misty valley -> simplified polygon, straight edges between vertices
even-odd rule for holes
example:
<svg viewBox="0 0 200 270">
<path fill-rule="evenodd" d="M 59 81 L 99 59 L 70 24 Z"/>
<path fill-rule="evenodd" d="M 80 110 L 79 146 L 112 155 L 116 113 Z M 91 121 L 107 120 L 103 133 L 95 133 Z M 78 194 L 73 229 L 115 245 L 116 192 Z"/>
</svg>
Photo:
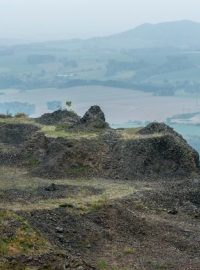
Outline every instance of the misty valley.
<svg viewBox="0 0 200 270">
<path fill-rule="evenodd" d="M 147 23 L 128 31 L 113 35 L 86 39 L 58 40 L 38 42 L 0 39 L 0 270 L 173 270 L 196 270 L 200 269 L 200 124 L 200 23 L 184 20 L 180 21 L 153 24 Z"/>
<path fill-rule="evenodd" d="M 14 114 L 23 112 L 31 116 L 38 115 L 48 111 L 52 111 L 62 106 L 66 100 L 71 100 L 75 109 L 82 114 L 88 105 L 97 104 L 101 105 L 106 111 L 109 123 L 117 127 L 141 125 L 149 121 L 168 121 L 172 117 L 169 124 L 182 125 L 199 125 L 200 121 L 199 113 L 200 83 L 200 54 L 197 36 L 200 31 L 200 25 L 189 21 L 180 21 L 182 22 L 167 23 L 152 25 L 145 24 L 133 30 L 109 37 L 85 40 L 57 41 L 31 44 L 6 46 L 4 42 L 0 49 L 0 113 L 9 113 Z M 198 136 L 192 133 L 188 126 L 188 132 L 181 132 L 185 137 L 192 136 L 189 141 L 199 149 Z M 187 32 L 187 38 L 182 37 L 182 44 L 179 37 L 185 28 Z M 192 119 L 186 117 L 191 113 L 197 113 Z M 47 102 L 59 102 L 52 106 L 48 106 Z M 163 40 L 162 29 L 166 33 Z M 120 115 L 117 113 L 120 105 Z"/>
</svg>

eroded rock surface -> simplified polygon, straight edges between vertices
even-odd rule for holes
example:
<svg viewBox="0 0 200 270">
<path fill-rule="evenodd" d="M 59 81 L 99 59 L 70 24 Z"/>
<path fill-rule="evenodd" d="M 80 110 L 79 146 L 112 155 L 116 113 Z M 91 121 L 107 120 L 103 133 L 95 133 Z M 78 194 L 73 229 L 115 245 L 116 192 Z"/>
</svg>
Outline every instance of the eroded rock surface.
<svg viewBox="0 0 200 270">
<path fill-rule="evenodd" d="M 68 176 L 75 176 L 82 177 L 86 176 L 93 177 L 93 176 L 114 178 L 131 179 L 138 177 L 142 178 L 152 176 L 173 176 L 188 175 L 199 170 L 199 154 L 182 139 L 172 134 L 165 134 L 161 136 L 144 137 L 128 140 L 121 139 L 114 131 L 112 131 L 93 139 L 86 139 L 76 140 L 60 138 L 46 138 L 43 134 L 38 134 L 26 144 L 23 153 L 24 157 L 31 157 L 36 166 L 31 170 L 35 174 L 54 178 Z"/>
<path fill-rule="evenodd" d="M 96 128 L 107 128 L 109 126 L 106 122 L 104 113 L 103 112 L 99 106 L 95 105 L 90 108 L 81 119 L 80 122 L 81 124 L 87 126 L 85 127 Z"/>
<path fill-rule="evenodd" d="M 128 139 L 124 138 L 118 131 L 110 129 L 103 129 L 96 137 L 75 139 L 62 137 L 55 138 L 47 137 L 42 132 L 38 132 L 38 127 L 33 125 L 15 124 L 7 124 L 0 128 L 0 139 L 4 146 L 13 145 L 20 145 L 9 152 L 0 153 L 1 160 L 1 164 L 6 160 L 12 163 L 28 166 L 32 174 L 46 177 L 55 178 L 68 176 L 89 177 L 101 177 L 129 179 L 139 177 L 160 176 L 158 177 L 169 176 L 187 175 L 199 171 L 199 155 L 182 137 L 172 129 L 166 125 L 161 123 L 152 123 L 145 128 L 140 130 L 136 135 Z M 85 127 L 95 127 L 97 122 L 107 126 L 104 114 L 98 106 L 93 106 L 89 110 L 79 122 L 78 127 L 82 127 L 86 135 L 88 131 Z M 80 132 L 76 128 L 73 132 Z"/>
<path fill-rule="evenodd" d="M 74 125 L 74 124 L 79 122 L 80 118 L 77 114 L 71 111 L 69 111 L 65 109 L 66 110 L 58 110 L 52 113 L 46 113 L 44 114 L 40 117 L 36 119 L 37 122 L 46 125 L 51 125 L 66 124 L 70 126 Z"/>
</svg>

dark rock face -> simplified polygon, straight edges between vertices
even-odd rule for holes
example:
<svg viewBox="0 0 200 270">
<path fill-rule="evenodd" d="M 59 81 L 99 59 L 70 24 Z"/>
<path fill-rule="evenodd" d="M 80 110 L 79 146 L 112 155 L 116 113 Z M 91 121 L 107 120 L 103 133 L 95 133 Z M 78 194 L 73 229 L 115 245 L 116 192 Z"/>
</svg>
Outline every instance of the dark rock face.
<svg viewBox="0 0 200 270">
<path fill-rule="evenodd" d="M 91 176 L 128 179 L 132 179 L 136 177 L 142 178 L 151 176 L 162 177 L 181 176 L 188 175 L 199 170 L 199 158 L 198 153 L 180 138 L 170 134 L 159 136 L 135 139 L 131 140 L 123 140 L 116 136 L 115 131 L 106 132 L 106 135 L 96 139 L 75 141 L 71 141 L 61 138 L 54 139 L 44 137 L 42 140 L 40 137 L 33 139 L 36 140 L 28 143 L 23 152 L 24 156 L 31 157 L 37 161 L 35 166 L 32 171 L 33 174 L 50 178 L 78 176 L 78 177 Z"/>
<path fill-rule="evenodd" d="M 137 177 L 142 178 L 151 176 L 162 177 L 186 175 L 199 171 L 199 155 L 180 135 L 164 124 L 152 123 L 140 131 L 141 136 L 131 139 L 123 139 L 115 130 L 107 129 L 98 136 L 94 138 L 87 139 L 81 138 L 81 140 L 61 138 L 48 138 L 43 133 L 39 132 L 37 127 L 30 125 L 17 125 L 9 124 L 0 126 L 0 143 L 14 147 L 12 151 L 4 153 L 0 150 L 0 164 L 19 164 L 24 166 L 28 166 L 32 174 L 50 178 L 67 177 L 103 177 L 129 179 L 133 179 Z M 93 106 L 79 122 L 83 124 L 83 129 L 92 123 L 93 128 L 96 120 L 107 126 L 104 115 L 98 106 Z"/>
<path fill-rule="evenodd" d="M 82 123 L 85 123 L 93 121 L 97 119 L 99 119 L 105 122 L 105 116 L 103 112 L 99 106 L 95 105 L 91 107 L 90 108 L 85 114 L 81 120 Z"/>
<path fill-rule="evenodd" d="M 2 165 L 6 165 L 17 164 L 21 162 L 21 151 L 25 142 L 31 138 L 33 134 L 34 134 L 39 130 L 38 127 L 28 124 L 1 124 L 0 127 L 0 142 L 1 146 L 0 155 L 0 164 Z"/>
<path fill-rule="evenodd" d="M 26 143 L 22 152 L 23 159 L 25 165 L 29 165 L 33 164 L 32 169 L 31 167 L 32 174 L 54 179 L 55 178 L 67 176 L 79 176 L 98 175 L 99 168 L 101 161 L 101 151 L 104 145 L 95 140 L 89 140 L 85 139 L 78 141 L 69 140 L 62 138 L 47 138 L 42 134 L 36 134 L 31 140 Z"/>
<path fill-rule="evenodd" d="M 53 182 L 51 185 L 45 188 L 46 191 L 50 191 L 53 192 L 59 189 L 58 188 Z"/>
<path fill-rule="evenodd" d="M 117 176 L 126 178 L 130 179 L 133 177 L 157 176 L 161 176 L 161 177 L 186 175 L 196 171 L 197 172 L 199 168 L 199 160 L 198 153 L 187 144 L 177 137 L 170 135 L 163 135 L 165 136 L 139 139 L 135 140 L 131 140 L 118 143 L 116 145 L 113 149 L 111 155 L 111 165 L 114 167 L 110 170 L 111 176 L 114 172 L 113 178 L 116 174 Z"/>
<path fill-rule="evenodd" d="M 180 150 L 176 149 L 175 151 L 174 149 L 174 158 L 179 158 L 182 153 L 182 158 L 186 161 L 182 163 L 183 168 L 186 165 L 185 162 L 192 157 L 194 161 L 195 166 L 199 169 L 199 156 L 198 152 L 191 147 L 183 137 L 172 128 L 167 125 L 164 123 L 153 122 L 148 125 L 144 128 L 139 131 L 139 134 L 144 135 L 160 134 L 164 136 L 163 138 L 165 138 L 165 142 L 166 142 L 166 138 L 168 138 L 167 148 L 172 150 L 172 147 L 176 145 L 180 147 Z M 160 145 L 161 149 L 158 149 L 159 153 L 162 149 L 163 145 L 164 144 Z"/>
<path fill-rule="evenodd" d="M 105 116 L 103 112 L 99 106 L 95 105 L 90 108 L 81 119 L 80 122 L 83 126 L 84 125 L 88 127 L 99 128 L 104 128 L 108 127 L 108 125 L 105 120 Z"/>
<path fill-rule="evenodd" d="M 101 129 L 109 127 L 109 126 L 105 121 L 105 116 L 100 107 L 98 106 L 92 106 L 85 114 L 82 118 L 73 112 L 66 110 L 59 110 L 52 113 L 47 113 L 36 119 L 35 119 L 38 123 L 46 125 L 52 125 L 65 124 L 67 128 L 75 129 L 88 129 Z"/>
<path fill-rule="evenodd" d="M 24 143 L 24 141 L 30 138 L 35 132 L 39 130 L 39 128 L 35 126 L 27 124 L 1 124 L 0 127 L 0 142 L 14 145 L 18 145 Z"/>
<path fill-rule="evenodd" d="M 66 110 L 58 110 L 52 113 L 46 113 L 40 117 L 36 119 L 36 122 L 46 125 L 51 125 L 64 124 L 68 124 L 69 126 L 74 125 L 74 124 L 79 122 L 80 118 L 76 113 Z"/>
<path fill-rule="evenodd" d="M 181 138 L 183 137 L 175 131 L 173 131 L 175 130 L 164 123 L 155 122 L 151 122 L 153 123 L 148 124 L 145 128 L 141 129 L 138 133 L 142 135 L 149 135 L 159 133 L 165 134 L 167 133 L 172 134 Z"/>
<path fill-rule="evenodd" d="M 8 268 L 5 269 L 26 269 L 23 267 L 27 266 L 27 268 L 42 269 L 65 270 L 63 269 L 70 270 L 97 270 L 95 267 L 91 266 L 80 256 L 73 256 L 69 254 L 63 255 L 65 254 L 54 251 L 44 254 L 32 256 L 20 255 L 10 256 L 6 256 L 2 258 L 0 258 L 5 264 L 5 261 Z"/>
</svg>

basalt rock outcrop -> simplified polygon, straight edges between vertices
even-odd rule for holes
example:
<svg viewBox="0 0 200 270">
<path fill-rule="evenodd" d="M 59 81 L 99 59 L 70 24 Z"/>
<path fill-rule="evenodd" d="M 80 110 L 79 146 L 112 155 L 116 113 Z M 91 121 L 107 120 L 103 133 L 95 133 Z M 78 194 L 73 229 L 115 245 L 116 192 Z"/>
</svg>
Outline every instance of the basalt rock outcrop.
<svg viewBox="0 0 200 270">
<path fill-rule="evenodd" d="M 101 129 L 108 128 L 109 126 L 107 122 L 106 124 L 105 116 L 103 112 L 99 106 L 95 105 L 90 107 L 90 108 L 85 114 L 82 118 L 72 111 L 64 110 L 58 110 L 52 113 L 46 113 L 44 114 L 40 117 L 35 119 L 35 121 L 41 124 L 46 125 L 64 125 L 67 129 L 82 130 L 80 129 L 88 130 Z"/>
<path fill-rule="evenodd" d="M 183 137 L 172 128 L 167 125 L 164 123 L 153 122 L 148 125 L 144 128 L 139 131 L 139 134 L 144 135 L 149 135 L 158 134 L 162 135 L 163 140 L 163 144 L 167 140 L 168 140 L 168 144 L 167 148 L 171 150 L 173 145 L 178 145 L 180 149 L 180 151 L 179 152 L 174 150 L 174 153 L 177 153 L 180 158 L 182 155 L 182 162 L 181 160 L 182 167 L 187 167 L 187 161 L 192 159 L 194 159 L 195 166 L 199 167 L 199 156 L 198 152 L 191 147 Z M 162 153 L 162 146 L 158 143 L 159 148 L 159 152 Z"/>
<path fill-rule="evenodd" d="M 58 110 L 52 113 L 46 113 L 44 114 L 40 117 L 35 119 L 38 123 L 46 125 L 52 125 L 65 124 L 69 126 L 69 127 L 72 126 L 80 121 L 80 117 L 75 113 L 71 111 L 69 111 L 65 109 L 66 110 Z"/>
<path fill-rule="evenodd" d="M 103 177 L 121 179 L 129 179 L 151 177 L 165 177 L 183 176 L 199 172 L 199 155 L 180 135 L 164 124 L 152 123 L 137 133 L 131 138 L 124 138 L 123 131 L 119 131 L 111 129 L 102 129 L 95 138 L 81 138 L 77 139 L 60 137 L 56 138 L 46 137 L 44 133 L 40 132 L 37 127 L 30 125 L 19 125 L 15 126 L 7 124 L 0 129 L 0 142 L 7 145 L 15 143 L 18 143 L 17 152 L 17 157 L 15 151 L 11 152 L 14 157 L 10 162 L 18 163 L 24 166 L 28 166 L 32 174 L 50 178 L 67 177 Z M 83 130 L 86 131 L 85 126 L 90 125 L 94 128 L 93 124 L 100 120 L 107 126 L 104 115 L 98 107 L 94 105 L 79 122 L 78 126 L 84 125 Z M 4 163 L 0 152 L 0 164 Z M 6 159 L 5 152 L 3 158 Z"/>
<path fill-rule="evenodd" d="M 14 145 L 19 145 L 30 138 L 33 134 L 39 130 L 40 129 L 36 126 L 29 124 L 0 124 L 0 142 L 3 143 Z"/>
<path fill-rule="evenodd" d="M 152 176 L 171 177 L 183 175 L 187 175 L 193 172 L 197 172 L 199 167 L 199 162 L 198 153 L 185 143 L 179 139 L 179 138 L 169 134 L 161 136 L 150 137 L 144 138 L 140 138 L 133 140 L 122 141 L 118 142 L 112 150 L 111 164 L 112 168 L 110 171 L 113 177 L 124 178 L 130 179 L 133 177 L 147 177 Z"/>
<path fill-rule="evenodd" d="M 139 134 L 144 135 L 161 134 L 171 134 L 175 136 L 180 138 L 185 141 L 181 135 L 175 131 L 173 131 L 175 130 L 164 123 L 154 122 L 152 122 L 145 127 L 138 131 Z"/>
<path fill-rule="evenodd" d="M 136 177 L 140 178 L 154 176 L 158 177 L 188 175 L 199 170 L 199 157 L 197 152 L 181 139 L 171 134 L 166 134 L 159 136 L 147 136 L 139 137 L 135 139 L 127 140 L 122 139 L 116 132 L 111 130 L 94 139 L 68 140 L 61 138 L 47 138 L 42 134 L 38 134 L 25 144 L 23 155 L 31 158 L 36 166 L 32 169 L 32 173 L 46 177 L 50 177 L 54 178 L 67 176 L 71 177 L 75 176 L 103 177 L 127 179 L 132 179 Z"/>
<path fill-rule="evenodd" d="M 109 126 L 107 122 L 106 124 L 105 116 L 103 112 L 99 106 L 95 105 L 90 108 L 80 120 L 80 125 L 85 127 L 88 128 L 97 128 L 95 129 L 108 128 Z"/>
<path fill-rule="evenodd" d="M 22 152 L 24 147 L 24 143 L 32 138 L 33 135 L 37 133 L 39 129 L 37 126 L 29 124 L 9 124 L 1 123 L 0 126 L 0 164 L 3 165 L 8 165 L 15 164 L 20 161 L 21 156 L 21 152 Z"/>
</svg>

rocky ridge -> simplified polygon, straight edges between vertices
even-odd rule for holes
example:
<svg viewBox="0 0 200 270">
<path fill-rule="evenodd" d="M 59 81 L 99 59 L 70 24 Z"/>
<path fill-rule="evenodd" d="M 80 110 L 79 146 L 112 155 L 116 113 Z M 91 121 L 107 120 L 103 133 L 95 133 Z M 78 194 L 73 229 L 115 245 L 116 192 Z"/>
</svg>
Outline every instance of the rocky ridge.
<svg viewBox="0 0 200 270">
<path fill-rule="evenodd" d="M 131 137 L 126 138 L 126 130 L 122 131 L 114 130 L 110 129 L 105 120 L 104 114 L 98 106 L 92 106 L 82 118 L 75 116 L 78 121 L 68 129 L 75 134 L 81 130 L 87 133 L 92 130 L 97 132 L 95 138 L 81 138 L 77 139 L 61 137 L 52 138 L 47 136 L 36 126 L 28 124 L 8 124 L 0 126 L 0 135 L 1 143 L 8 145 L 14 145 L 17 150 L 13 152 L 9 152 L 9 157 L 15 157 L 8 160 L 16 163 L 16 159 L 22 164 L 29 167 L 32 174 L 53 178 L 69 176 L 76 176 L 99 177 L 130 179 L 137 177 L 161 176 L 159 177 L 187 175 L 199 171 L 199 155 L 181 136 L 168 126 L 162 123 L 153 123 L 142 129 L 136 132 Z M 57 116 L 62 114 L 59 110 L 48 117 L 48 124 L 56 121 Z M 6 160 L 8 153 L 1 153 L 1 163 Z M 63 116 L 62 123 L 66 123 L 66 117 L 68 117 L 68 112 L 64 111 Z M 44 115 L 39 119 L 43 119 L 48 116 Z M 62 121 L 58 120 L 59 125 Z M 52 116 L 52 121 L 49 120 Z M 67 127 L 64 128 L 67 132 Z"/>
<path fill-rule="evenodd" d="M 200 231 L 199 226 L 200 210 L 199 189 L 200 185 L 199 174 L 199 157 L 197 152 L 175 131 L 163 123 L 153 123 L 142 129 L 126 129 L 114 130 L 108 127 L 103 113 L 99 107 L 94 106 L 82 117 L 78 117 L 77 123 L 68 125 L 67 119 L 45 125 L 31 119 L 4 119 L 0 125 L 0 202 L 0 269 L 17 270 L 33 269 L 84 270 L 101 269 L 134 270 L 173 269 L 177 270 L 198 269 L 200 262 Z M 47 130 L 51 131 L 50 136 Z"/>
</svg>

